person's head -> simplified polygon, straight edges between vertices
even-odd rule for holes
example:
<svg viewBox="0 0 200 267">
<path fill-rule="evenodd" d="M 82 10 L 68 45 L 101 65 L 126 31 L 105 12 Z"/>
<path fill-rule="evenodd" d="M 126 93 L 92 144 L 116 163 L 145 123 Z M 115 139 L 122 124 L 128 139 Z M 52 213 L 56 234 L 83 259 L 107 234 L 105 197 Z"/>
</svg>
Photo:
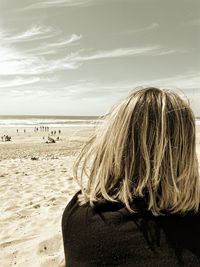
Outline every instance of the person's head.
<svg viewBox="0 0 200 267">
<path fill-rule="evenodd" d="M 102 199 L 106 199 L 110 201 L 122 201 L 131 212 L 130 203 L 137 197 L 148 196 L 148 207 L 154 214 L 158 214 L 163 210 L 173 213 L 178 212 L 182 213 L 191 210 L 197 211 L 199 206 L 200 198 L 200 183 L 198 169 L 198 162 L 196 153 L 195 118 L 193 113 L 187 101 L 173 91 L 149 87 L 135 90 L 117 105 L 113 107 L 110 113 L 106 116 L 104 124 L 98 130 L 82 150 L 74 168 L 75 172 L 75 178 L 81 181 L 82 191 L 85 201 L 89 201 L 91 205 L 96 201 Z M 88 178 L 87 184 L 83 186 L 82 179 L 85 174 Z M 79 178 L 78 172 L 78 168 L 81 168 L 81 173 Z"/>
</svg>

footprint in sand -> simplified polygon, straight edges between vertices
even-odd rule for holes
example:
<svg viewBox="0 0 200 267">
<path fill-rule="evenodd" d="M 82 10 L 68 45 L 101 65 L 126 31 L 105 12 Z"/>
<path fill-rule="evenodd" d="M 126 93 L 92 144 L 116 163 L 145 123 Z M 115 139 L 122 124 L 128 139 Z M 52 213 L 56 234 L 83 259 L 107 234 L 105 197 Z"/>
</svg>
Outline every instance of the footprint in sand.
<svg viewBox="0 0 200 267">
<path fill-rule="evenodd" d="M 59 235 L 57 234 L 39 243 L 37 251 L 37 254 L 41 255 L 45 255 L 44 254 L 53 256 L 58 250 L 59 252 L 60 246 L 61 248 L 62 240 L 61 235 Z"/>
</svg>

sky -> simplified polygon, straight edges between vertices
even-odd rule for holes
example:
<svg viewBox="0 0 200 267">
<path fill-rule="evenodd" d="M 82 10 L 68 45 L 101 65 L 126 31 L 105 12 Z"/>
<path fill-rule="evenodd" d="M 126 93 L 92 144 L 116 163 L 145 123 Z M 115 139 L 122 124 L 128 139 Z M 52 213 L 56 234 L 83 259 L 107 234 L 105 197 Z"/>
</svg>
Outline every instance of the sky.
<svg viewBox="0 0 200 267">
<path fill-rule="evenodd" d="M 200 116 L 200 0 L 58 0 L 0 0 L 0 115 L 6 115 L 102 115 L 108 112 L 112 106 L 137 86 L 158 86 L 177 90 L 188 97 L 196 116 Z"/>
</svg>

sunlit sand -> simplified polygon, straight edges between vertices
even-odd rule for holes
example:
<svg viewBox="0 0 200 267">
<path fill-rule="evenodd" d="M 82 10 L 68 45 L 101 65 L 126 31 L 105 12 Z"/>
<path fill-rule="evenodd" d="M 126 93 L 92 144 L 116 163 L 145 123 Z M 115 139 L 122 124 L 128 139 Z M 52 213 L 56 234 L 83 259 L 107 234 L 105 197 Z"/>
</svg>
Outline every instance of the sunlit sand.
<svg viewBox="0 0 200 267">
<path fill-rule="evenodd" d="M 25 134 L 23 133 L 16 134 L 15 129 L 11 130 L 7 129 L 12 137 L 13 142 L 0 142 L 0 188 L 1 208 L 0 231 L 0 266 L 27 266 L 46 266 L 50 267 L 57 266 L 63 256 L 63 251 L 61 233 L 61 216 L 65 206 L 74 193 L 78 190 L 78 188 L 72 177 L 72 165 L 76 154 L 84 140 L 89 136 L 91 129 L 82 128 L 80 129 L 69 129 L 63 129 L 59 141 L 54 144 L 46 144 L 43 138 L 44 133 L 35 133 L 30 130 Z"/>
</svg>

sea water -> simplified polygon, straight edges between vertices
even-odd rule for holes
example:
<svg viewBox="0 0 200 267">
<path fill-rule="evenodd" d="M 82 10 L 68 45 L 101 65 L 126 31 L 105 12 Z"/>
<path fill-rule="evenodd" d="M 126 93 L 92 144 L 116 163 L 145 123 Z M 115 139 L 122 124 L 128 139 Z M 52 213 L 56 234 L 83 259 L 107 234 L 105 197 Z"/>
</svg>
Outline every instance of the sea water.
<svg viewBox="0 0 200 267">
<path fill-rule="evenodd" d="M 38 127 L 43 126 L 56 127 L 54 128 L 60 127 L 58 128 L 67 127 L 87 127 L 98 125 L 102 123 L 103 121 L 102 117 L 94 116 L 54 116 L 34 115 L 36 116 L 28 115 L 0 115 L 0 129 L 1 127 L 6 128 L 4 127 L 19 128 Z M 200 126 L 200 118 L 196 118 L 196 125 Z"/>
<path fill-rule="evenodd" d="M 67 127 L 74 127 L 72 126 L 81 127 L 87 127 L 94 126 L 98 124 L 102 123 L 102 119 L 100 117 L 94 116 L 49 116 L 37 115 L 33 116 L 29 115 L 15 115 L 17 116 L 9 115 L 0 115 L 0 128 L 3 127 L 3 128 L 7 127 L 16 128 L 23 128 L 36 127 L 45 126 L 58 128 Z"/>
</svg>

